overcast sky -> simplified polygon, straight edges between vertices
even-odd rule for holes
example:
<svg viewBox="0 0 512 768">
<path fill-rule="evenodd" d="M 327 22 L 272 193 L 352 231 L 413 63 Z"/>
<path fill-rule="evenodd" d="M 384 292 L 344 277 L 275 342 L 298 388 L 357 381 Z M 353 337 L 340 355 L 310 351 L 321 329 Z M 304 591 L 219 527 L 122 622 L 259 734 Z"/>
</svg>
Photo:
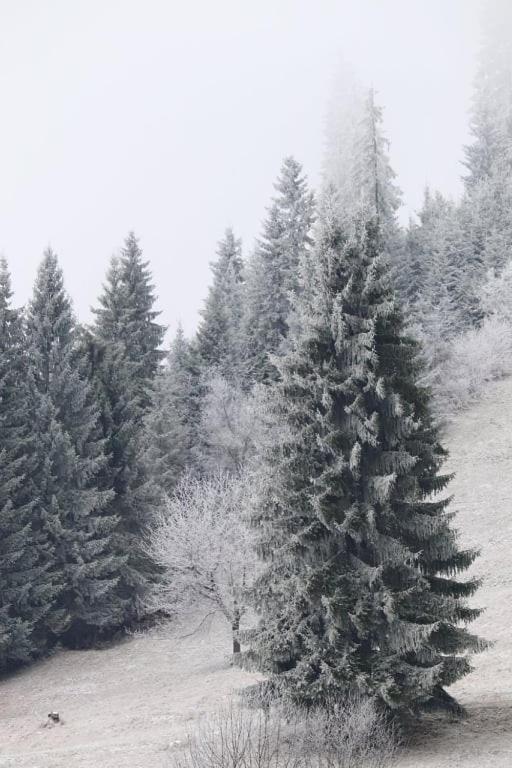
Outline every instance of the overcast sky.
<svg viewBox="0 0 512 768">
<path fill-rule="evenodd" d="M 132 228 L 152 265 L 162 317 L 172 330 L 180 318 L 188 334 L 194 330 L 210 277 L 209 263 L 225 227 L 231 225 L 243 239 L 245 254 L 253 247 L 283 155 L 293 154 L 302 162 L 313 185 L 318 184 L 323 150 L 323 123 L 332 79 L 342 62 L 350 65 L 364 83 L 373 84 L 384 107 L 385 128 L 391 143 L 391 157 L 406 204 L 402 220 L 419 207 L 426 182 L 455 197 L 460 193 L 462 147 L 467 138 L 468 113 L 478 40 L 478 0 L 146 0 L 0 0 L 0 249 L 9 259 L 18 304 L 27 300 L 42 251 L 50 243 L 58 253 L 79 318 L 88 321 L 111 256 Z"/>
</svg>

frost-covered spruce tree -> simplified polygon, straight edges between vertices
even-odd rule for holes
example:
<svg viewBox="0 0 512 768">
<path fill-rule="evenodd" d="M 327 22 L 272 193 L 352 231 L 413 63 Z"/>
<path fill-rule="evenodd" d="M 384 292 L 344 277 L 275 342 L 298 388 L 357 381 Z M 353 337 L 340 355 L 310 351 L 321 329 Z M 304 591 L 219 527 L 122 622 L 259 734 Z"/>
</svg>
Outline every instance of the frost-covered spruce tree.
<svg viewBox="0 0 512 768">
<path fill-rule="evenodd" d="M 335 188 L 339 199 L 340 215 L 345 226 L 349 226 L 356 213 L 363 204 L 379 218 L 383 248 L 394 249 L 399 232 L 397 212 L 401 204 L 401 193 L 395 182 L 396 175 L 391 166 L 389 156 L 389 143 L 383 130 L 383 113 L 376 102 L 374 90 L 354 86 L 348 99 L 342 98 L 340 107 L 330 114 L 327 124 L 327 139 L 324 166 L 324 184 Z"/>
<path fill-rule="evenodd" d="M 430 705 L 453 706 L 446 688 L 471 670 L 467 652 L 479 650 L 482 643 L 463 626 L 479 613 L 467 607 L 464 600 L 478 588 L 476 580 L 460 581 L 458 575 L 473 562 L 476 552 L 459 548 L 447 499 L 431 496 L 444 490 L 449 478 L 439 472 L 445 455 L 430 418 L 428 393 L 416 384 L 418 369 L 416 344 L 403 334 L 402 320 L 387 285 L 385 263 L 381 257 L 380 232 L 374 218 L 359 220 L 354 232 L 347 238 L 339 224 L 336 204 L 326 196 L 317 237 L 313 302 L 303 312 L 303 331 L 283 358 L 276 361 L 282 379 L 274 387 L 275 421 L 283 423 L 282 438 L 262 456 L 261 472 L 266 488 L 255 505 L 254 520 L 265 568 L 253 591 L 261 623 L 252 637 L 250 655 L 270 678 L 270 685 L 297 702 L 314 704 L 355 687 L 377 698 L 394 711 L 414 711 Z"/>
<path fill-rule="evenodd" d="M 402 280 L 408 284 L 403 291 L 408 300 L 406 304 L 410 318 L 423 329 L 425 337 L 429 338 L 428 328 L 433 319 L 441 332 L 441 339 L 446 340 L 478 323 L 481 318 L 478 296 L 478 280 L 480 267 L 466 241 L 459 209 L 451 201 L 447 200 L 438 192 L 432 193 L 427 188 L 422 208 L 419 213 L 419 224 L 412 224 L 409 229 L 408 247 L 408 261 L 404 265 Z M 431 343 L 435 346 L 437 340 L 432 338 Z"/>
<path fill-rule="evenodd" d="M 388 259 L 394 287 L 404 302 L 408 283 L 402 278 L 407 270 L 405 262 L 408 255 L 403 232 L 399 225 L 397 214 L 401 204 L 401 192 L 395 181 L 396 175 L 391 165 L 389 155 L 389 143 L 383 127 L 383 111 L 376 101 L 374 89 L 354 88 L 349 99 L 342 100 L 342 107 L 331 114 L 327 126 L 327 141 L 324 168 L 324 184 L 336 188 L 339 200 L 339 215 L 347 230 L 362 205 L 379 220 L 382 248 Z"/>
<path fill-rule="evenodd" d="M 506 0 L 490 0 L 485 7 L 483 37 L 477 74 L 475 80 L 472 114 L 470 128 L 473 140 L 466 148 L 466 195 L 462 204 L 466 235 L 473 248 L 475 256 L 482 264 L 482 281 L 489 268 L 499 274 L 506 262 L 512 246 L 512 49 L 511 43 L 512 15 L 511 6 Z"/>
<path fill-rule="evenodd" d="M 101 479 L 102 487 L 114 489 L 114 496 L 109 508 L 118 521 L 113 537 L 114 550 L 123 560 L 119 570 L 116 594 L 122 605 L 116 623 L 121 626 L 134 621 L 144 614 L 145 595 L 158 570 L 143 549 L 143 533 L 160 498 L 161 491 L 148 471 L 144 456 L 147 450 L 145 420 L 152 406 L 154 380 L 164 354 L 160 348 L 166 329 L 155 321 L 159 313 L 154 308 L 155 300 L 149 267 L 132 232 L 127 238 L 119 258 L 113 258 L 96 314 L 92 355 L 95 361 L 92 374 L 101 409 L 101 420 L 108 462 Z"/>
<path fill-rule="evenodd" d="M 299 269 L 311 244 L 310 234 L 314 216 L 314 200 L 300 164 L 292 157 L 287 157 L 283 162 L 279 176 L 275 185 L 276 194 L 268 211 L 261 238 L 258 242 L 247 273 L 243 335 L 245 376 L 249 383 L 265 381 L 276 376 L 276 370 L 269 357 L 280 350 L 288 334 L 293 296 L 297 294 L 299 287 Z"/>
<path fill-rule="evenodd" d="M 473 142 L 466 147 L 467 184 L 472 187 L 494 174 L 503 159 L 508 160 L 509 168 L 512 161 L 512 148 L 510 144 L 512 137 L 512 46 L 510 40 L 510 30 L 512 26 L 512 10 L 507 0 L 488 0 L 482 15 L 482 41 L 474 86 L 472 112 L 470 125 Z"/>
<path fill-rule="evenodd" d="M 195 352 L 179 325 L 165 364 L 155 378 L 152 407 L 146 418 L 145 427 L 147 438 L 146 464 L 150 473 L 167 494 L 171 494 L 182 474 L 187 470 L 192 470 L 196 462 L 194 449 L 198 441 L 198 431 L 200 399 L 201 394 L 199 369 Z"/>
<path fill-rule="evenodd" d="M 44 633 L 40 629 L 56 593 L 52 575 L 47 573 L 47 562 L 44 556 L 44 542 L 32 531 L 31 522 L 33 500 L 30 495 L 28 479 L 33 468 L 33 449 L 26 374 L 25 342 L 20 312 L 12 308 L 10 278 L 6 262 L 2 259 L 0 263 L 0 669 L 26 662 L 42 653 L 46 646 Z"/>
<path fill-rule="evenodd" d="M 58 592 L 45 619 L 45 628 L 51 642 L 61 637 L 70 644 L 80 644 L 88 640 L 109 623 L 118 563 L 111 550 L 111 535 L 116 520 L 106 511 L 111 493 L 97 488 L 98 477 L 104 465 L 103 444 L 99 431 L 97 406 L 83 372 L 76 325 L 69 299 L 64 289 L 62 273 L 55 254 L 48 248 L 40 266 L 26 318 L 31 431 L 35 448 L 35 465 L 31 471 L 29 487 L 33 505 L 31 513 L 35 534 L 44 538 L 44 556 Z"/>
<path fill-rule="evenodd" d="M 216 262 L 212 262 L 213 282 L 209 289 L 204 308 L 200 311 L 202 318 L 198 329 L 196 342 L 198 353 L 204 369 L 214 369 L 227 378 L 235 378 L 240 375 L 241 365 L 241 329 L 242 307 L 243 265 L 241 253 L 241 241 L 235 237 L 233 231 L 228 228 L 218 246 Z"/>
<path fill-rule="evenodd" d="M 147 409 L 151 398 L 149 385 L 154 378 L 164 357 L 161 347 L 165 332 L 165 327 L 155 322 L 160 313 L 154 309 L 155 297 L 148 262 L 144 260 L 142 251 L 135 235 L 132 231 L 126 238 L 119 258 L 113 259 L 99 307 L 95 310 L 97 335 L 103 342 L 120 344 L 131 367 L 132 388 L 142 411 Z"/>
</svg>

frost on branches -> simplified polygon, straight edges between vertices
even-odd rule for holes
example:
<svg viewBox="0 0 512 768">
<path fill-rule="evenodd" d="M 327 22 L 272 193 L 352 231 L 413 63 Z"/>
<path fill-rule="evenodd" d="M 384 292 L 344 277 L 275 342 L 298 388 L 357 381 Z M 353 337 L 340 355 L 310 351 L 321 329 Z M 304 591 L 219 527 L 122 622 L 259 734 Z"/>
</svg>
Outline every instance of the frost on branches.
<svg viewBox="0 0 512 768">
<path fill-rule="evenodd" d="M 188 475 L 181 480 L 173 496 L 169 498 L 150 530 L 147 546 L 149 555 L 163 570 L 163 577 L 154 587 L 149 600 L 151 610 L 164 612 L 174 616 L 187 615 L 192 605 L 202 611 L 202 620 L 214 613 L 220 613 L 232 627 L 233 653 L 240 652 L 239 634 L 240 622 L 247 609 L 246 595 L 253 582 L 256 561 L 250 528 L 248 527 L 244 509 L 251 491 L 248 477 L 218 473 L 202 480 Z"/>
<path fill-rule="evenodd" d="M 417 345 L 403 333 L 401 316 L 389 290 L 380 242 L 380 229 L 373 216 L 360 214 L 349 237 L 335 214 L 339 208 L 328 192 L 322 206 L 316 246 L 316 276 L 307 325 L 278 365 L 281 376 L 273 391 L 276 412 L 287 424 L 290 432 L 264 453 L 261 470 L 264 491 L 254 508 L 252 522 L 258 532 L 258 550 L 265 564 L 252 592 L 261 621 L 252 638 L 250 654 L 278 691 L 301 704 L 317 704 L 355 688 L 376 698 L 392 709 L 410 713 L 429 706 L 456 707 L 445 688 L 470 671 L 468 652 L 481 650 L 483 643 L 463 626 L 479 614 L 464 602 L 478 587 L 476 580 L 459 581 L 459 576 L 473 561 L 477 553 L 459 548 L 447 499 L 439 496 L 450 478 L 439 473 L 445 454 L 430 418 L 428 393 L 418 385 Z"/>
</svg>

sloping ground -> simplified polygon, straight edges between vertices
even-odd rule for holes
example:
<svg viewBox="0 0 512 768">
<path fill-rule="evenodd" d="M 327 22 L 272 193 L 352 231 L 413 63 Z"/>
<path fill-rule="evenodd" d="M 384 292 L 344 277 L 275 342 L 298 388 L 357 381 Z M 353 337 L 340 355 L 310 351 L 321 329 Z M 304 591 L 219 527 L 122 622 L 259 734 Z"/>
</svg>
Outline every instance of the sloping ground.
<svg viewBox="0 0 512 768">
<path fill-rule="evenodd" d="M 185 638 L 191 627 L 137 637 L 102 651 L 64 652 L 0 683 L 0 768 L 161 768 L 169 764 L 169 756 L 201 713 L 213 709 L 235 690 L 247 684 L 253 678 L 228 664 L 229 640 L 227 629 L 219 620 L 210 629 Z M 468 710 L 469 718 L 458 723 L 432 722 L 424 726 L 400 761 L 400 768 L 505 768 L 512 765 L 512 379 L 495 384 L 486 401 L 459 417 L 446 436 L 451 455 L 449 467 L 458 473 L 451 487 L 459 514 L 458 523 L 463 543 L 482 548 L 482 554 L 473 569 L 486 580 L 475 601 L 488 609 L 473 627 L 480 635 L 496 642 L 494 647 L 475 660 L 476 671 L 453 691 Z M 41 727 L 51 709 L 59 710 L 66 724 L 49 729 Z"/>
<path fill-rule="evenodd" d="M 458 510 L 457 524 L 463 545 L 479 548 L 481 553 L 471 570 L 485 580 L 473 603 L 485 607 L 486 611 L 472 626 L 472 631 L 495 643 L 494 647 L 474 659 L 475 672 L 453 688 L 454 693 L 468 711 L 468 718 L 460 723 L 440 723 L 419 735 L 408 759 L 401 763 L 401 768 L 451 768 L 455 766 L 504 768 L 512 765 L 512 380 L 508 379 L 492 385 L 486 400 L 459 416 L 444 439 L 450 451 L 449 470 L 457 473 L 450 489 L 454 497 L 453 508 Z"/>
<path fill-rule="evenodd" d="M 0 683 L 0 768 L 162 768 L 169 765 L 169 751 L 185 739 L 195 719 L 203 713 L 214 709 L 235 691 L 251 682 L 252 677 L 229 664 L 230 638 L 225 623 L 215 621 L 208 630 L 184 638 L 199 622 L 195 621 L 185 628 L 176 628 L 173 632 L 161 631 L 130 638 L 118 645 L 100 651 L 62 652 Z M 59 711 L 64 721 L 64 725 L 46 728 L 42 726 L 51 710 Z"/>
</svg>

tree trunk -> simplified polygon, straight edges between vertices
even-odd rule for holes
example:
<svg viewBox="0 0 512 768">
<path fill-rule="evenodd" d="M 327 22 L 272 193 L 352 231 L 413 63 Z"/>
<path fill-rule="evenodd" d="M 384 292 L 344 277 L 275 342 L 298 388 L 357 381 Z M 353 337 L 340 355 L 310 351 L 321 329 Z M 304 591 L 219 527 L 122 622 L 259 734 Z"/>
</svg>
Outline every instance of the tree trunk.
<svg viewBox="0 0 512 768">
<path fill-rule="evenodd" d="M 240 626 L 240 613 L 238 609 L 235 609 L 232 625 L 233 652 L 233 655 L 240 654 L 241 650 L 240 642 L 238 638 L 238 633 Z"/>
</svg>

